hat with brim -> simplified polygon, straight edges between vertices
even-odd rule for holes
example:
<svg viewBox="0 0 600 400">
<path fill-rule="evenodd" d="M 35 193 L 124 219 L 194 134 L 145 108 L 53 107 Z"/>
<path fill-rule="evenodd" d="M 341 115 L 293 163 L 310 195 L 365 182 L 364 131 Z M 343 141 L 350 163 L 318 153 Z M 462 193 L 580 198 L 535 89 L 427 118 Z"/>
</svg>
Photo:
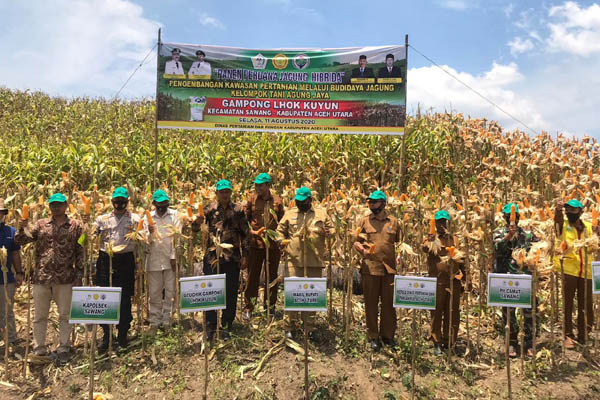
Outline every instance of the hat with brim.
<svg viewBox="0 0 600 400">
<path fill-rule="evenodd" d="M 435 213 L 434 218 L 435 220 L 439 220 L 444 219 L 449 221 L 450 220 L 450 216 L 448 212 L 445 210 L 440 210 Z"/>
<path fill-rule="evenodd" d="M 227 190 L 227 189 L 232 190 L 232 187 L 231 182 L 225 179 L 221 179 L 223 180 L 219 180 L 216 185 L 216 191 Z"/>
<path fill-rule="evenodd" d="M 372 192 L 368 198 L 369 200 L 380 201 L 387 201 L 387 197 L 385 193 L 383 191 L 379 190 L 376 190 Z"/>
<path fill-rule="evenodd" d="M 271 178 L 269 174 L 267 173 L 260 173 L 256 178 L 254 182 L 254 184 L 260 184 L 267 183 L 271 183 Z"/>
<path fill-rule="evenodd" d="M 121 198 L 129 199 L 129 194 L 126 188 L 124 187 L 119 187 L 114 190 L 112 195 L 112 199 Z"/>
<path fill-rule="evenodd" d="M 503 206 L 503 213 L 506 214 L 510 214 L 511 212 L 512 206 L 514 205 L 516 214 L 519 214 L 519 209 L 517 204 L 515 203 L 508 203 Z"/>
<path fill-rule="evenodd" d="M 160 190 L 157 190 L 153 193 L 152 198 L 153 201 L 159 203 L 170 200 L 168 196 L 165 191 L 158 189 Z"/>
<path fill-rule="evenodd" d="M 62 203 L 67 201 L 67 200 L 64 194 L 60 193 L 56 193 L 52 195 L 51 195 L 48 201 L 49 204 L 57 202 L 61 202 Z"/>
<path fill-rule="evenodd" d="M 564 204 L 575 208 L 579 208 L 583 209 L 583 205 L 579 200 L 575 199 L 571 199 L 571 200 Z"/>
<path fill-rule="evenodd" d="M 308 198 L 312 198 L 312 194 L 309 188 L 302 186 L 304 187 L 301 187 L 297 190 L 295 195 L 294 200 L 299 201 L 304 201 Z"/>
</svg>

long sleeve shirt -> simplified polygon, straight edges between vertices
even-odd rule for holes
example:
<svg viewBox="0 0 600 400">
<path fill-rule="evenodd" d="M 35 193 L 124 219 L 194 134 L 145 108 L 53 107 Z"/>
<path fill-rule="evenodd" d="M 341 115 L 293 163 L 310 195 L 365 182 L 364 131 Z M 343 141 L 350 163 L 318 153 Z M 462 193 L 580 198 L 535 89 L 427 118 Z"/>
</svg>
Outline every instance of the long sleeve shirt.
<svg viewBox="0 0 600 400">
<path fill-rule="evenodd" d="M 21 229 L 15 234 L 15 242 L 20 245 L 35 241 L 36 260 L 32 278 L 32 284 L 50 285 L 59 284 L 72 284 L 83 276 L 83 249 L 78 241 L 83 232 L 83 227 L 80 221 L 68 218 L 61 224 L 57 224 L 53 218 L 45 218 L 37 221 L 30 230 L 31 238 Z"/>
<path fill-rule="evenodd" d="M 530 232 L 518 227 L 517 235 L 510 240 L 504 240 L 509 231 L 509 227 L 505 226 L 495 231 L 493 237 L 495 252 L 493 271 L 497 273 L 509 273 L 513 274 L 526 273 L 530 274 L 530 270 L 519 267 L 519 266 L 512 256 L 513 251 L 522 248 L 529 251 L 533 242 L 537 242 L 538 238 Z"/>
<path fill-rule="evenodd" d="M 249 229 L 248 222 L 242 206 L 236 203 L 230 203 L 225 207 L 221 206 L 218 202 L 214 202 L 205 209 L 205 218 L 209 233 L 208 242 L 208 250 L 204 259 L 212 265 L 216 265 L 217 254 L 213 237 L 219 238 L 221 243 L 227 243 L 232 245 L 233 249 L 224 250 L 222 254 L 222 260 L 229 262 L 239 262 L 241 257 L 245 257 L 248 251 Z"/>
<path fill-rule="evenodd" d="M 149 235 L 149 244 L 146 256 L 146 271 L 161 271 L 171 269 L 170 260 L 176 259 L 175 245 L 171 231 L 173 229 L 177 231 L 181 231 L 181 226 L 177 211 L 168 208 L 163 216 L 159 216 L 154 209 L 151 213 L 158 235 L 153 234 Z M 148 224 L 146 217 L 144 221 L 146 228 Z"/>
<path fill-rule="evenodd" d="M 269 223 L 266 229 L 275 230 L 277 229 L 278 223 L 282 218 L 285 212 L 281 198 L 276 195 L 270 194 L 268 199 L 263 199 L 252 193 L 248 198 L 245 207 L 245 213 L 252 229 L 257 230 L 264 226 L 264 210 L 268 202 L 270 210 L 274 211 L 276 218 L 269 212 Z M 264 248 L 264 241 L 258 236 L 254 236 L 250 238 L 250 248 Z"/>
<path fill-rule="evenodd" d="M 389 216 L 385 210 L 376 215 L 371 213 L 371 214 L 362 218 L 358 223 L 359 234 L 354 241 L 365 242 L 375 246 L 372 255 L 363 259 L 361 263 L 361 273 L 376 276 L 383 276 L 389 274 L 394 274 L 396 270 L 395 243 L 399 242 L 400 238 L 400 231 L 398 222 L 395 217 L 390 215 Z M 360 238 L 360 234 L 365 235 L 367 239 Z"/>
</svg>

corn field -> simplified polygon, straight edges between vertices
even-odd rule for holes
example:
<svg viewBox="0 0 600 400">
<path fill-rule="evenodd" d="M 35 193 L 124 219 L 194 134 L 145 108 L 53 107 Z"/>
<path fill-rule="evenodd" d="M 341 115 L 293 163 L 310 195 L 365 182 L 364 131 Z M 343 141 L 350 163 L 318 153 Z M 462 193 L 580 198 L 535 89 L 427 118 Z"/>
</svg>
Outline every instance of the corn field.
<svg viewBox="0 0 600 400">
<path fill-rule="evenodd" d="M 233 182 L 234 201 L 245 201 L 257 173 L 268 172 L 273 179 L 273 188 L 289 207 L 296 189 L 302 185 L 310 187 L 319 206 L 326 208 L 337 229 L 331 243 L 331 261 L 338 274 L 352 277 L 359 261 L 350 241 L 359 218 L 367 214 L 366 198 L 374 188 L 388 193 L 387 210 L 400 220 L 401 240 L 397 247 L 402 274 L 427 275 L 426 256 L 421 249 L 431 216 L 439 209 L 449 210 L 451 230 L 459 239 L 457 257 L 464 259 L 470 288 L 462 298 L 459 340 L 466 344 L 468 365 L 481 365 L 483 354 L 498 334 L 499 310 L 486 307 L 486 283 L 493 256 L 492 232 L 505 223 L 500 206 L 513 201 L 520 205 L 520 225 L 542 239 L 530 252 L 516 255 L 521 266 L 537 270 L 540 334 L 549 337 L 539 349 L 535 361 L 549 370 L 562 362 L 560 328 L 562 306 L 559 279 L 552 271 L 551 256 L 560 254 L 552 220 L 556 200 L 578 199 L 585 205 L 583 219 L 596 221 L 600 207 L 600 145 L 593 138 L 573 139 L 544 133 L 532 138 L 520 131 L 504 132 L 496 122 L 467 118 L 460 114 L 427 114 L 408 117 L 404 145 L 401 138 L 389 136 L 269 134 L 203 131 L 163 130 L 159 132 L 157 182 L 171 196 L 171 206 L 178 209 L 185 229 L 178 235 L 180 264 L 184 275 L 192 275 L 203 254 L 203 243 L 192 241 L 188 220 L 215 198 L 214 183 L 223 177 Z M 130 209 L 141 214 L 151 208 L 154 166 L 154 101 L 110 101 L 84 98 L 67 100 L 36 93 L 0 89 L 0 196 L 5 198 L 10 211 L 6 222 L 16 227 L 23 204 L 29 206 L 30 221 L 48 216 L 47 198 L 57 190 L 68 196 L 71 217 L 84 218 L 86 202 L 91 203 L 89 220 L 112 209 L 109 197 L 114 187 L 126 186 L 131 194 Z M 335 315 L 341 327 L 337 332 L 347 340 L 352 336 L 351 327 L 363 323 L 362 298 L 352 296 L 351 279 L 343 278 L 344 287 L 335 292 Z M 428 314 L 419 313 L 420 330 L 427 332 Z M 97 249 L 92 241 L 87 247 L 88 268 Z M 410 338 L 410 329 L 401 325 L 399 337 Z M 25 249 L 24 263 L 30 264 L 33 256 L 29 247 Z M 597 237 L 584 244 L 597 252 Z M 600 365 L 588 356 L 589 367 L 597 370 Z M 589 349 L 597 361 L 598 342 Z M 600 314 L 596 298 L 596 321 Z M 400 310 L 403 321 L 409 315 Z M 138 287 L 138 297 L 145 288 Z M 599 337 L 596 323 L 595 340 Z"/>
</svg>

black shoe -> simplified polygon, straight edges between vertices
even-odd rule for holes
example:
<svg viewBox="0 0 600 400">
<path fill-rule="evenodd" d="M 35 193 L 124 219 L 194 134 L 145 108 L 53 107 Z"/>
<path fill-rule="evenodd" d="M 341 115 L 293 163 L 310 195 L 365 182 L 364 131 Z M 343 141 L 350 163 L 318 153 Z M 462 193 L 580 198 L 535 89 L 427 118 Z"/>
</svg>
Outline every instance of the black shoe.
<svg viewBox="0 0 600 400">
<path fill-rule="evenodd" d="M 118 346 L 123 350 L 125 350 L 128 346 L 128 341 L 127 332 L 122 333 L 120 332 L 119 332 L 117 340 Z"/>
<path fill-rule="evenodd" d="M 379 350 L 381 346 L 379 339 L 370 339 L 369 343 L 372 351 L 379 351 Z"/>
<path fill-rule="evenodd" d="M 395 347 L 396 345 L 396 344 L 395 340 L 382 337 L 381 340 L 383 343 L 385 345 L 389 347 Z"/>
<path fill-rule="evenodd" d="M 206 326 L 206 330 L 207 338 L 209 342 L 212 342 L 214 338 L 216 329 L 216 326 L 211 324 L 207 324 Z"/>
<path fill-rule="evenodd" d="M 442 355 L 442 349 L 439 344 L 435 344 L 434 347 L 433 352 L 435 356 L 439 356 Z"/>
<path fill-rule="evenodd" d="M 102 340 L 102 341 L 98 346 L 98 354 L 103 354 L 107 352 L 108 350 L 109 345 L 109 341 L 108 337 Z"/>
</svg>

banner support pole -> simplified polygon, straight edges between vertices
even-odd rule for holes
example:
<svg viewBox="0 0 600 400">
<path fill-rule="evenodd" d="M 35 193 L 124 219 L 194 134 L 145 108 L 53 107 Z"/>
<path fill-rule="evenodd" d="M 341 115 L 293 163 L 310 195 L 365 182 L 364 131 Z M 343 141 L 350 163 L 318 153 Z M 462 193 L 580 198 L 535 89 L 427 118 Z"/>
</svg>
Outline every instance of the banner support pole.
<svg viewBox="0 0 600 400">
<path fill-rule="evenodd" d="M 405 78 L 404 87 L 405 107 L 405 114 L 404 131 L 402 135 L 402 142 L 400 162 L 400 191 L 403 193 L 405 190 L 406 185 L 405 180 L 405 163 L 406 147 L 406 143 L 405 139 L 407 132 L 407 125 L 406 121 L 407 107 L 408 106 L 407 99 L 407 83 Z M 409 44 L 408 39 L 408 33 L 405 36 L 405 62 L 406 66 L 405 77 L 407 79 L 408 65 L 408 48 Z"/>
<path fill-rule="evenodd" d="M 152 191 L 156 190 L 157 186 L 157 174 L 158 152 L 158 107 L 159 85 L 160 80 L 158 75 L 159 73 L 160 53 L 161 49 L 161 27 L 158 30 L 157 55 L 157 75 L 156 86 L 155 109 L 154 146 L 153 174 Z"/>
</svg>

